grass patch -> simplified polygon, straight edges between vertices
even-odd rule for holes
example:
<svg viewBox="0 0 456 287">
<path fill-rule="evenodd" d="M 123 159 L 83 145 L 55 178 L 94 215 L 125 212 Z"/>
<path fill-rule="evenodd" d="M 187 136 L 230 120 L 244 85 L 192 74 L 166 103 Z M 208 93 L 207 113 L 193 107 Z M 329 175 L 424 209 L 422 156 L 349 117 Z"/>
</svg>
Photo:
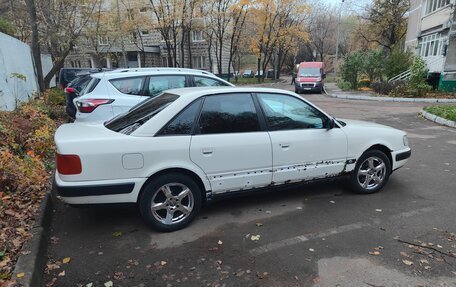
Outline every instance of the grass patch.
<svg viewBox="0 0 456 287">
<path fill-rule="evenodd" d="M 443 106 L 433 106 L 424 108 L 424 110 L 428 112 L 438 116 L 449 120 L 456 121 L 456 105 L 445 105 Z"/>
</svg>

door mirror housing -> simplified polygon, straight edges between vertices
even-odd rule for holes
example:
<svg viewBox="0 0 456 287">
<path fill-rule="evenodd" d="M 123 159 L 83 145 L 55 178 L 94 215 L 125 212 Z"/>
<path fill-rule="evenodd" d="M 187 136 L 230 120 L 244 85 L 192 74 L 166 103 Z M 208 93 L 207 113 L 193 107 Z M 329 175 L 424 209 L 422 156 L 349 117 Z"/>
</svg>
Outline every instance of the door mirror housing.
<svg viewBox="0 0 456 287">
<path fill-rule="evenodd" d="M 335 120 L 332 118 L 328 118 L 326 122 L 326 129 L 329 130 L 333 129 L 335 126 Z"/>
<path fill-rule="evenodd" d="M 326 73 L 323 73 L 322 76 L 323 79 L 327 78 L 326 77 Z"/>
</svg>

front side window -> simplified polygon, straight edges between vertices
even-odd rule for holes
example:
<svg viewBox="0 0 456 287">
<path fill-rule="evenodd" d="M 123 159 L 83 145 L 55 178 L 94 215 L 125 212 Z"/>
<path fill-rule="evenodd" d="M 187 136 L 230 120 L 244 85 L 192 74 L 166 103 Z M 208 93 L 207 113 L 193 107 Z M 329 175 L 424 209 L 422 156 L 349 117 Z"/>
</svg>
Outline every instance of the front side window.
<svg viewBox="0 0 456 287">
<path fill-rule="evenodd" d="M 227 84 L 219 80 L 206 77 L 201 77 L 195 76 L 194 78 L 195 86 L 197 87 L 216 86 L 228 86 Z"/>
<path fill-rule="evenodd" d="M 268 94 L 258 94 L 258 97 L 263 108 L 268 126 L 271 131 L 301 129 L 320 129 L 324 128 L 324 124 L 326 121 L 327 117 L 315 108 L 305 102 L 291 96 L 275 94 Z"/>
<path fill-rule="evenodd" d="M 207 96 L 204 102 L 198 125 L 199 129 L 199 133 L 204 134 L 233 133 L 261 131 L 260 126 L 254 103 L 250 94 L 227 94 L 225 95 L 221 95 Z"/>
<path fill-rule="evenodd" d="M 191 135 L 192 133 L 194 122 L 200 107 L 201 99 L 198 99 L 189 105 L 159 132 L 159 135 Z"/>
<path fill-rule="evenodd" d="M 116 79 L 110 80 L 110 83 L 120 92 L 124 94 L 133 95 L 140 95 L 142 90 L 143 85 L 145 80 L 145 77 L 135 77 L 133 78 L 126 78 Z"/>
<path fill-rule="evenodd" d="M 151 76 L 149 80 L 149 84 L 147 89 L 146 90 L 146 95 L 151 96 L 155 96 L 164 91 L 169 89 L 178 88 L 182 88 L 186 86 L 186 77 L 182 75 L 183 76 L 174 76 L 169 75 L 165 76 Z"/>
</svg>

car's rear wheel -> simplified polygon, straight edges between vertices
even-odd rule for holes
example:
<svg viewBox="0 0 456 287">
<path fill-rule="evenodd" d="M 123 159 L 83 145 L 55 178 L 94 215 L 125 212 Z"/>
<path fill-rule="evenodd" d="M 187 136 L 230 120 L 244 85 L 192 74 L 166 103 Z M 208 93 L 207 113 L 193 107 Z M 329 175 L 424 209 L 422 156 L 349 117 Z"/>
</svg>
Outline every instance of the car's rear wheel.
<svg viewBox="0 0 456 287">
<path fill-rule="evenodd" d="M 202 198 L 200 189 L 197 183 L 190 177 L 186 175 L 177 173 L 168 173 L 160 176 L 148 183 L 144 190 L 139 201 L 141 214 L 146 221 L 155 228 L 161 231 L 173 231 L 181 229 L 190 224 L 200 210 L 202 202 Z"/>
<path fill-rule="evenodd" d="M 391 166 L 389 158 L 381 151 L 377 150 L 368 150 L 358 160 L 355 168 L 351 175 L 350 181 L 352 190 L 357 193 L 364 194 L 374 193 L 380 190 L 388 181 L 391 170 Z"/>
</svg>

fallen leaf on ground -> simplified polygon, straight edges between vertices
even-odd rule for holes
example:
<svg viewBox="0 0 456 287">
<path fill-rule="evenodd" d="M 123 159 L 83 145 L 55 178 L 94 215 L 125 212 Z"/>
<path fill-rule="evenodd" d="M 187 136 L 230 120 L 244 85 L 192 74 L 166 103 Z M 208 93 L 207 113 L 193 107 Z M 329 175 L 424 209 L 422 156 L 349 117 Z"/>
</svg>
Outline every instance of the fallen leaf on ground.
<svg viewBox="0 0 456 287">
<path fill-rule="evenodd" d="M 69 263 L 71 260 L 71 258 L 69 257 L 67 257 L 65 258 L 61 261 L 65 264 Z"/>
<path fill-rule="evenodd" d="M 93 283 L 89 283 L 85 285 L 87 286 L 85 287 L 93 287 Z"/>
<path fill-rule="evenodd" d="M 264 212 L 267 214 L 271 214 L 271 211 L 267 210 L 269 211 Z"/>
<path fill-rule="evenodd" d="M 16 278 L 21 278 L 25 276 L 25 273 L 23 272 L 22 273 L 18 273 L 16 276 L 18 277 Z"/>
<path fill-rule="evenodd" d="M 121 233 L 123 232 L 117 231 L 112 234 L 114 237 L 119 237 L 123 234 Z"/>
<path fill-rule="evenodd" d="M 302 210 L 304 208 L 300 206 L 299 206 L 295 208 L 298 210 Z"/>
<path fill-rule="evenodd" d="M 260 235 L 252 235 L 251 238 L 252 241 L 258 241 L 260 239 Z"/>
<path fill-rule="evenodd" d="M 440 245 L 437 245 L 437 248 L 444 248 Z"/>
<path fill-rule="evenodd" d="M 420 262 L 421 263 L 425 264 L 429 264 L 428 260 L 424 259 L 421 259 Z"/>
<path fill-rule="evenodd" d="M 424 266 L 424 267 L 426 270 L 431 269 L 431 266 Z"/>
<path fill-rule="evenodd" d="M 218 242 L 219 245 L 222 245 L 223 243 L 220 239 Z"/>
<path fill-rule="evenodd" d="M 309 248 L 310 253 L 311 252 L 312 252 L 316 251 L 312 248 Z"/>
<path fill-rule="evenodd" d="M 28 255 L 32 252 L 30 251 L 22 251 L 21 254 L 26 255 Z M 0 257 L 1 257 L 1 256 L 0 255 Z"/>
<path fill-rule="evenodd" d="M 402 260 L 402 262 L 408 266 L 410 266 L 414 264 L 412 261 L 406 260 Z"/>
<path fill-rule="evenodd" d="M 113 282 L 111 281 L 107 281 L 109 282 L 105 282 L 104 285 L 106 287 L 113 287 Z"/>
<path fill-rule="evenodd" d="M 333 200 L 329 201 L 330 203 L 335 204 L 335 201 L 331 201 Z"/>
<path fill-rule="evenodd" d="M 369 252 L 370 256 L 371 255 L 377 256 L 380 255 L 380 252 L 378 251 L 372 251 L 374 252 Z"/>
<path fill-rule="evenodd" d="M 400 255 L 405 257 L 409 257 L 409 255 L 405 252 L 400 252 Z"/>
<path fill-rule="evenodd" d="M 257 221 L 256 226 L 259 227 L 263 226 L 263 224 L 258 222 Z"/>
<path fill-rule="evenodd" d="M 160 264 L 162 266 L 166 265 L 168 263 L 165 261 L 161 261 Z"/>
<path fill-rule="evenodd" d="M 57 275 L 59 276 L 60 277 L 66 276 L 65 275 L 65 271 L 63 271 Z"/>
</svg>

